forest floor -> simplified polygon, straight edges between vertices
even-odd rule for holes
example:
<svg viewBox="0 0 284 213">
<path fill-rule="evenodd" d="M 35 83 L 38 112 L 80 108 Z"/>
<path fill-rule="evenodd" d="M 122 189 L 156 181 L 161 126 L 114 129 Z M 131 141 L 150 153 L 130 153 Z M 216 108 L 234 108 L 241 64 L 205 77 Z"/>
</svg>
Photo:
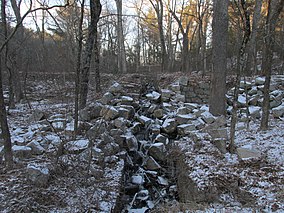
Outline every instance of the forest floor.
<svg viewBox="0 0 284 213">
<path fill-rule="evenodd" d="M 17 104 L 16 108 L 8 110 L 8 118 L 13 144 L 19 146 L 36 141 L 46 145 L 44 154 L 27 156 L 21 152 L 15 159 L 15 168 L 8 172 L 0 163 L 0 212 L 112 212 L 120 192 L 120 185 L 124 164 L 122 160 L 108 158 L 102 167 L 102 162 L 97 161 L 98 167 L 93 169 L 98 177 L 90 177 L 86 172 L 87 162 L 81 159 L 83 155 L 71 155 L 66 159 L 58 160 L 54 153 L 54 143 L 58 143 L 62 140 L 72 140 L 70 132 L 64 130 L 59 133 L 48 127 L 48 123 L 30 124 L 30 117 L 37 110 L 43 111 L 54 120 L 64 121 L 71 124 L 72 116 L 74 110 L 73 97 L 73 83 L 68 82 L 60 83 L 55 80 L 40 81 L 36 80 L 28 82 L 27 92 L 28 102 Z M 250 146 L 262 153 L 260 158 L 246 161 L 239 160 L 236 155 L 226 154 L 221 158 L 213 153 L 191 153 L 195 156 L 186 156 L 192 161 L 188 164 L 195 170 L 196 178 L 205 179 L 214 175 L 218 178 L 218 175 L 238 178 L 238 187 L 249 193 L 247 195 L 241 194 L 242 198 L 233 196 L 235 187 L 227 185 L 220 179 L 219 189 L 223 188 L 223 192 L 218 202 L 208 203 L 181 203 L 177 200 L 171 201 L 155 208 L 152 212 L 284 212 L 284 120 L 271 118 L 270 130 L 259 132 L 259 121 L 251 122 L 249 130 L 242 128 L 238 128 L 236 134 L 236 147 Z M 26 177 L 26 166 L 34 164 L 45 164 L 51 172 L 51 176 L 48 186 L 34 187 Z M 156 82 L 157 76 L 147 76 L 143 81 L 139 75 L 120 76 L 119 80 L 113 75 L 107 75 L 102 78 L 103 91 L 107 90 L 113 80 L 136 83 L 138 85 L 151 79 Z M 159 76 L 160 87 L 165 87 L 180 77 L 181 72 Z M 90 101 L 96 100 L 102 94 L 95 94 L 93 87 L 90 87 Z M 185 143 L 182 149 L 187 150 L 189 145 Z M 85 140 L 86 136 L 82 135 L 80 139 Z M 103 167 L 103 175 L 99 175 Z"/>
</svg>

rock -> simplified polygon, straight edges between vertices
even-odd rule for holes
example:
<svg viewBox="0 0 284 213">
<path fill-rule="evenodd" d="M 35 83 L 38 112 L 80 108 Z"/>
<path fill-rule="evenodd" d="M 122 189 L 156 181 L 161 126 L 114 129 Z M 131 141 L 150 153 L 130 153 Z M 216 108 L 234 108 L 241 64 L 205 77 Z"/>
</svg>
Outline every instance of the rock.
<svg viewBox="0 0 284 213">
<path fill-rule="evenodd" d="M 260 85 L 264 85 L 265 81 L 265 77 L 256 77 L 255 82 L 255 83 L 257 86 Z"/>
<path fill-rule="evenodd" d="M 167 186 L 169 186 L 168 180 L 160 176 L 158 176 L 157 181 L 160 185 Z"/>
<path fill-rule="evenodd" d="M 126 105 L 131 105 L 134 100 L 132 97 L 128 96 L 121 96 L 119 100 L 120 103 Z"/>
<path fill-rule="evenodd" d="M 162 100 L 165 101 L 169 100 L 174 94 L 174 92 L 170 90 L 166 89 L 161 89 L 162 96 Z"/>
<path fill-rule="evenodd" d="M 128 120 L 125 119 L 121 117 L 117 118 L 112 122 L 114 122 L 114 126 L 117 128 L 121 129 L 125 129 L 129 124 Z"/>
<path fill-rule="evenodd" d="M 169 89 L 175 92 L 180 92 L 181 90 L 181 88 L 179 84 L 172 84 L 168 87 L 171 88 Z"/>
<path fill-rule="evenodd" d="M 225 154 L 227 152 L 226 145 L 226 139 L 220 138 L 216 139 L 214 139 L 212 143 L 217 147 L 222 154 Z"/>
<path fill-rule="evenodd" d="M 272 113 L 275 118 L 283 117 L 284 115 L 284 102 L 279 106 L 277 107 L 272 109 Z"/>
<path fill-rule="evenodd" d="M 213 140 L 218 139 L 223 139 L 227 140 L 228 139 L 228 135 L 227 130 L 226 128 L 220 128 L 218 129 L 211 129 L 207 131 L 210 136 L 211 136 Z"/>
<path fill-rule="evenodd" d="M 100 114 L 104 119 L 108 120 L 112 120 L 118 117 L 119 115 L 118 109 L 117 111 L 113 106 L 111 106 L 107 105 L 103 107 L 100 113 Z"/>
<path fill-rule="evenodd" d="M 159 134 L 155 137 L 154 142 L 157 143 L 164 143 L 162 144 L 167 145 L 169 143 L 169 139 L 165 136 L 161 134 Z"/>
<path fill-rule="evenodd" d="M 116 155 L 118 152 L 119 154 L 120 149 L 119 145 L 116 143 L 112 142 L 110 143 L 106 143 L 102 148 L 105 155 L 105 156 Z"/>
<path fill-rule="evenodd" d="M 103 120 L 99 120 L 97 121 L 96 121 L 94 125 L 88 130 L 86 134 L 87 136 L 90 140 L 94 140 L 98 137 L 105 132 L 106 132 L 106 126 L 105 122 L 101 121 Z"/>
<path fill-rule="evenodd" d="M 208 111 L 204 111 L 206 112 L 201 113 L 201 118 L 208 124 L 210 124 L 214 122 L 215 121 L 215 117 Z"/>
<path fill-rule="evenodd" d="M 162 126 L 163 131 L 164 131 L 169 134 L 172 133 L 174 133 L 176 131 L 177 125 L 176 120 L 171 118 L 169 118 L 165 120 Z"/>
<path fill-rule="evenodd" d="M 177 115 L 185 115 L 190 113 L 192 111 L 190 110 L 186 107 L 181 107 L 177 109 Z"/>
<path fill-rule="evenodd" d="M 90 106 L 86 107 L 83 109 L 79 111 L 79 116 L 80 120 L 85 121 L 90 121 L 99 117 L 100 116 L 100 112 L 102 108 L 102 105 L 100 103 L 96 102 L 96 103 Z"/>
<path fill-rule="evenodd" d="M 49 170 L 45 165 L 33 164 L 28 164 L 27 166 L 26 173 L 27 179 L 33 184 L 37 186 L 42 186 L 40 187 L 47 186 L 50 176 Z"/>
<path fill-rule="evenodd" d="M 38 155 L 42 154 L 45 150 L 40 144 L 39 142 L 35 141 L 32 141 L 26 145 L 32 149 L 32 154 Z"/>
<path fill-rule="evenodd" d="M 188 109 L 189 109 L 190 112 L 194 112 L 192 111 L 198 108 L 198 104 L 194 103 L 184 103 L 184 106 Z"/>
<path fill-rule="evenodd" d="M 109 91 L 110 92 L 116 94 L 121 93 L 122 92 L 122 88 L 121 84 L 120 84 L 116 82 L 115 82 L 110 86 Z"/>
<path fill-rule="evenodd" d="M 191 120 L 195 120 L 196 118 L 196 116 L 192 114 L 180 114 L 176 116 L 176 120 L 178 124 L 186 124 L 190 123 Z"/>
<path fill-rule="evenodd" d="M 127 134 L 123 136 L 125 139 L 126 147 L 127 147 L 129 151 L 138 151 L 138 142 L 135 136 L 130 133 Z"/>
<path fill-rule="evenodd" d="M 80 140 L 72 141 L 67 142 L 64 146 L 65 150 L 69 152 L 70 153 L 75 153 L 77 154 L 83 151 L 88 148 L 89 144 L 89 140 L 83 139 Z"/>
<path fill-rule="evenodd" d="M 244 95 L 239 95 L 238 98 L 238 106 L 241 107 L 245 107 L 246 105 L 246 96 Z"/>
<path fill-rule="evenodd" d="M 242 81 L 244 80 L 240 81 L 240 88 L 245 89 L 245 88 L 250 89 L 252 87 L 252 83 L 247 81 Z"/>
<path fill-rule="evenodd" d="M 180 94 L 176 94 L 173 99 L 178 102 L 185 102 L 185 95 Z"/>
<path fill-rule="evenodd" d="M 153 144 L 152 144 L 148 150 L 149 155 L 153 157 L 156 160 L 160 161 L 164 161 L 166 159 L 167 155 L 167 151 L 164 144 L 162 143 L 155 143 Z"/>
<path fill-rule="evenodd" d="M 161 97 L 161 94 L 155 91 L 152 92 L 147 94 L 146 93 L 146 97 L 150 100 L 154 101 L 158 101 Z"/>
<path fill-rule="evenodd" d="M 152 119 L 151 119 L 147 117 L 142 115 L 143 116 L 138 116 L 137 118 L 140 123 L 145 126 L 147 126 L 151 124 L 152 123 Z"/>
<path fill-rule="evenodd" d="M 133 106 L 125 105 L 120 105 L 119 109 L 118 107 L 119 117 L 122 117 L 128 120 L 132 120 L 133 119 L 135 114 L 135 110 Z"/>
<path fill-rule="evenodd" d="M 141 175 L 133 175 L 131 178 L 131 183 L 139 185 L 143 185 L 145 181 L 144 182 L 144 177 Z"/>
<path fill-rule="evenodd" d="M 251 95 L 256 95 L 257 93 L 257 88 L 258 87 L 254 86 L 248 91 L 248 95 L 253 96 Z"/>
<path fill-rule="evenodd" d="M 19 158 L 22 159 L 31 157 L 32 153 L 32 148 L 27 146 L 22 146 L 14 145 L 13 144 L 12 149 L 14 156 Z"/>
<path fill-rule="evenodd" d="M 248 145 L 244 146 L 243 146 L 239 148 L 237 148 L 237 155 L 243 160 L 247 160 L 253 158 L 253 159 L 255 158 L 259 158 L 261 155 L 261 153 L 253 148 L 252 146 Z"/>
<path fill-rule="evenodd" d="M 196 126 L 193 124 L 181 124 L 183 125 L 178 125 L 177 128 L 178 134 L 182 136 L 188 135 L 189 133 L 196 130 Z"/>
<path fill-rule="evenodd" d="M 273 99 L 275 100 L 270 101 L 270 108 L 275 108 L 281 105 L 282 103 L 282 101 L 280 100 Z"/>
<path fill-rule="evenodd" d="M 106 92 L 102 97 L 100 100 L 101 103 L 104 104 L 110 104 L 113 99 L 114 101 L 114 95 L 112 93 L 108 92 Z"/>
<path fill-rule="evenodd" d="M 261 118 L 261 107 L 253 106 L 249 106 L 249 113 L 252 118 L 257 119 Z"/>
<path fill-rule="evenodd" d="M 185 76 L 181 76 L 183 77 L 180 77 L 178 81 L 179 85 L 183 86 L 187 86 L 188 84 L 189 78 Z"/>
<path fill-rule="evenodd" d="M 161 168 L 161 167 L 154 159 L 154 158 L 150 156 L 151 157 L 147 157 L 144 163 L 144 167 L 149 170 L 157 170 Z"/>
<path fill-rule="evenodd" d="M 28 122 L 32 123 L 33 122 L 37 122 L 46 118 L 46 116 L 44 112 L 40 110 L 36 109 L 35 109 L 32 114 L 28 119 Z"/>
<path fill-rule="evenodd" d="M 156 109 L 155 111 L 154 109 L 153 115 L 154 117 L 159 119 L 163 118 L 164 115 L 163 110 L 164 109 Z"/>
<path fill-rule="evenodd" d="M 140 131 L 141 127 L 141 123 L 139 122 L 134 122 L 132 125 L 132 127 L 130 129 L 132 133 L 132 134 L 136 134 Z"/>
<path fill-rule="evenodd" d="M 66 127 L 66 121 L 64 120 L 55 120 L 57 121 L 52 121 L 52 125 L 55 130 L 58 131 L 63 131 Z"/>
</svg>

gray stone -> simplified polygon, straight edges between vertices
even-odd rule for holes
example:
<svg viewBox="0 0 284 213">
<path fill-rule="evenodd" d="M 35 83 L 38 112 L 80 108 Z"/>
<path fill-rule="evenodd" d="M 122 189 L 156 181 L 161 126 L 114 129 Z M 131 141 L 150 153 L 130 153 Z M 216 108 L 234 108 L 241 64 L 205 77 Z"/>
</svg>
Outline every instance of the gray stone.
<svg viewBox="0 0 284 213">
<path fill-rule="evenodd" d="M 145 126 L 147 126 L 151 124 L 152 123 L 152 119 L 151 119 L 147 117 L 142 115 L 143 116 L 138 116 L 137 118 L 140 123 Z"/>
<path fill-rule="evenodd" d="M 83 139 L 80 140 L 72 141 L 67 142 L 64 146 L 65 150 L 70 153 L 73 153 L 77 154 L 83 151 L 88 148 L 89 144 L 89 140 Z"/>
<path fill-rule="evenodd" d="M 104 104 L 110 104 L 113 99 L 114 101 L 114 95 L 112 93 L 108 92 L 106 92 L 102 97 L 100 100 L 101 103 Z"/>
<path fill-rule="evenodd" d="M 257 88 L 258 87 L 254 86 L 248 91 L 248 95 L 253 96 L 251 95 L 256 95 L 257 93 Z"/>
<path fill-rule="evenodd" d="M 129 96 L 121 96 L 119 100 L 120 103 L 123 104 L 128 105 L 133 104 L 131 103 L 135 100 L 131 97 Z"/>
<path fill-rule="evenodd" d="M 108 120 L 112 120 L 118 117 L 119 115 L 119 111 L 114 108 L 113 106 L 107 106 L 109 105 L 105 106 L 104 106 L 101 111 L 100 114 L 104 119 Z"/>
<path fill-rule="evenodd" d="M 154 171 L 159 169 L 162 167 L 159 165 L 160 164 L 156 162 L 154 158 L 150 156 L 151 157 L 148 157 L 145 159 L 144 166 L 147 170 L 154 170 Z"/>
<path fill-rule="evenodd" d="M 186 107 L 181 107 L 177 109 L 177 115 L 185 115 L 190 113 L 191 111 Z"/>
<path fill-rule="evenodd" d="M 227 130 L 226 128 L 220 128 L 218 129 L 211 129 L 207 131 L 210 136 L 211 136 L 213 140 L 217 139 L 221 139 L 219 138 L 227 140 L 228 139 L 228 135 Z"/>
<path fill-rule="evenodd" d="M 100 116 L 100 112 L 102 108 L 102 105 L 100 103 L 96 103 L 90 106 L 86 107 L 83 109 L 79 111 L 79 116 L 80 120 L 85 121 L 90 121 L 99 117 Z"/>
<path fill-rule="evenodd" d="M 178 81 L 179 85 L 183 86 L 187 86 L 188 84 L 189 78 L 185 76 L 181 76 L 183 77 L 180 77 Z"/>
<path fill-rule="evenodd" d="M 47 186 L 50 176 L 49 170 L 45 165 L 33 164 L 28 164 L 27 166 L 26 173 L 27 179 L 33 184 L 36 186 L 38 186 L 42 187 Z"/>
<path fill-rule="evenodd" d="M 32 148 L 27 146 L 22 146 L 14 145 L 13 144 L 12 149 L 14 156 L 19 158 L 22 159 L 31 157 L 32 153 Z"/>
<path fill-rule="evenodd" d="M 185 95 L 180 94 L 176 94 L 173 98 L 175 101 L 180 102 L 185 102 Z"/>
<path fill-rule="evenodd" d="M 183 125 L 178 125 L 177 128 L 178 134 L 182 136 L 188 135 L 189 133 L 196 130 L 196 126 L 193 124 L 181 124 Z"/>
<path fill-rule="evenodd" d="M 161 89 L 162 96 L 162 100 L 165 101 L 169 100 L 174 94 L 174 92 L 170 90 L 166 89 Z"/>
<path fill-rule="evenodd" d="M 114 126 L 117 128 L 124 129 L 129 125 L 129 121 L 121 117 L 117 118 L 112 122 L 114 122 Z"/>
<path fill-rule="evenodd" d="M 280 100 L 273 99 L 275 100 L 270 101 L 270 108 L 275 108 L 281 105 L 282 103 L 282 101 Z"/>
<path fill-rule="evenodd" d="M 101 120 L 97 120 L 99 121 L 96 121 L 94 125 L 87 131 L 87 136 L 90 140 L 94 140 L 99 137 L 99 136 L 105 132 L 106 132 L 106 124 Z"/>
<path fill-rule="evenodd" d="M 265 82 L 265 77 L 256 77 L 255 82 L 256 85 L 263 85 Z"/>
<path fill-rule="evenodd" d="M 168 87 L 171 88 L 169 89 L 175 92 L 180 92 L 181 90 L 181 88 L 179 84 L 172 84 Z"/>
<path fill-rule="evenodd" d="M 169 118 L 165 120 L 162 126 L 163 131 L 164 131 L 169 134 L 172 133 L 174 133 L 175 132 L 177 127 L 177 123 L 175 119 Z"/>
<path fill-rule="evenodd" d="M 210 124 L 214 122 L 215 121 L 215 117 L 208 111 L 204 111 L 206 112 L 201 113 L 201 118 L 208 124 Z"/>
<path fill-rule="evenodd" d="M 226 140 L 221 138 L 219 139 L 212 140 L 214 141 L 212 142 L 219 150 L 222 154 L 225 154 L 227 152 L 226 145 Z"/>
<path fill-rule="evenodd" d="M 135 110 L 133 106 L 126 105 L 122 105 L 118 108 L 119 116 L 120 117 L 122 117 L 128 120 L 132 120 L 133 119 L 135 114 Z"/>
<path fill-rule="evenodd" d="M 161 94 L 155 91 L 152 92 L 147 94 L 146 95 L 146 96 L 149 100 L 156 101 L 160 99 L 161 98 Z"/>
<path fill-rule="evenodd" d="M 184 103 L 184 106 L 190 110 L 190 112 L 194 112 L 192 111 L 198 108 L 198 104 L 194 103 Z"/>
<path fill-rule="evenodd" d="M 148 150 L 149 155 L 151 156 L 156 160 L 160 161 L 164 161 L 166 159 L 167 155 L 167 151 L 165 147 L 164 143 L 155 143 L 153 144 L 152 144 Z"/>
<path fill-rule="evenodd" d="M 245 88 L 250 89 L 252 87 L 252 83 L 247 81 L 242 81 L 244 80 L 240 81 L 240 88 L 245 89 Z"/>
<path fill-rule="evenodd" d="M 122 88 L 121 84 L 120 84 L 116 82 L 115 82 L 111 85 L 113 86 L 110 86 L 109 90 L 110 92 L 115 94 L 120 93 L 122 92 Z"/>
<path fill-rule="evenodd" d="M 162 144 L 167 145 L 169 143 L 169 139 L 165 136 L 161 134 L 159 134 L 155 137 L 154 142 L 157 143 L 164 143 Z"/>
<path fill-rule="evenodd" d="M 257 119 L 261 118 L 261 107 L 251 106 L 249 108 L 249 113 L 252 118 Z"/>
<path fill-rule="evenodd" d="M 245 146 L 241 147 L 236 149 L 238 150 L 236 150 L 238 155 L 240 159 L 245 160 L 247 160 L 252 158 L 254 158 L 252 159 L 261 157 L 261 153 L 253 148 L 254 147 L 248 146 Z"/>
<path fill-rule="evenodd" d="M 32 149 L 32 154 L 38 155 L 42 154 L 45 150 L 41 145 L 39 142 L 35 141 L 32 141 L 26 145 Z"/>
<path fill-rule="evenodd" d="M 135 136 L 130 133 L 127 134 L 123 136 L 125 139 L 126 147 L 127 147 L 129 151 L 138 151 L 138 142 Z"/>
<path fill-rule="evenodd" d="M 46 119 L 46 116 L 44 112 L 40 110 L 36 109 L 35 109 L 32 114 L 28 119 L 28 122 L 37 122 L 44 119 L 45 117 Z"/>
<path fill-rule="evenodd" d="M 272 109 L 272 113 L 275 118 L 278 118 L 284 116 L 284 102 L 279 106 L 277 107 Z"/>
<path fill-rule="evenodd" d="M 164 109 L 156 109 L 153 114 L 154 117 L 159 119 L 163 118 L 164 115 L 163 110 Z"/>
<path fill-rule="evenodd" d="M 110 142 L 112 143 L 107 143 L 102 147 L 103 151 L 106 156 L 115 155 L 118 153 L 119 153 L 120 149 L 119 145 L 116 143 Z"/>
<path fill-rule="evenodd" d="M 130 129 L 132 133 L 132 134 L 136 134 L 140 131 L 141 125 L 141 123 L 139 122 L 134 122 L 132 125 L 132 127 Z"/>
<path fill-rule="evenodd" d="M 192 114 L 180 114 L 176 116 L 176 117 L 177 124 L 185 124 L 190 123 L 191 120 L 195 120 L 196 118 L 196 116 Z"/>
<path fill-rule="evenodd" d="M 133 175 L 131 178 L 131 183 L 139 185 L 143 185 L 145 181 L 144 180 L 144 176 L 140 175 Z"/>
</svg>

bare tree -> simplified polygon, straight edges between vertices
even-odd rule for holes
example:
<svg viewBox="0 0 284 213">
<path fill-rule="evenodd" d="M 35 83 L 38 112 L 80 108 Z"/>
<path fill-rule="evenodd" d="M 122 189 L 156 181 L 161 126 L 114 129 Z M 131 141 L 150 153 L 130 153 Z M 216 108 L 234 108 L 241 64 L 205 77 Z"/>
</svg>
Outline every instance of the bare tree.
<svg viewBox="0 0 284 213">
<path fill-rule="evenodd" d="M 264 51 L 263 60 L 262 65 L 263 63 L 262 69 L 265 75 L 264 93 L 264 97 L 262 109 L 262 116 L 260 129 L 265 130 L 269 129 L 268 128 L 269 113 L 270 105 L 270 101 L 269 90 L 271 78 L 272 69 L 273 55 L 273 48 L 275 44 L 275 29 L 277 20 L 284 6 L 284 0 L 268 0 L 268 8 L 265 28 Z"/>
<path fill-rule="evenodd" d="M 167 63 L 167 53 L 165 41 L 165 37 L 163 27 L 163 20 L 164 10 L 163 1 L 161 0 L 150 0 L 150 2 L 152 5 L 156 13 L 158 22 L 158 26 L 160 38 L 161 48 L 161 52 L 162 56 L 161 57 L 161 66 L 162 71 L 167 71 L 168 66 Z"/>
<path fill-rule="evenodd" d="M 90 23 L 88 29 L 88 35 L 85 48 L 84 55 L 81 72 L 80 87 L 80 93 L 79 108 L 81 109 L 85 107 L 86 105 L 88 92 L 88 88 L 90 71 L 91 61 L 94 44 L 97 37 L 97 31 L 98 23 L 101 12 L 102 6 L 100 2 L 100 0 L 91 0 L 90 3 L 90 14 L 91 18 Z"/>
<path fill-rule="evenodd" d="M 262 0 L 256 0 L 255 3 L 253 18 L 252 28 L 251 33 L 248 50 L 248 54 L 247 58 L 246 69 L 248 75 L 252 75 L 252 73 L 256 73 L 256 69 L 257 65 L 256 60 L 257 51 L 256 49 L 257 43 L 256 39 L 258 28 L 259 23 L 261 15 Z M 252 69 L 253 67 L 253 71 Z"/>
<path fill-rule="evenodd" d="M 126 57 L 124 41 L 123 29 L 122 20 L 122 0 L 115 0 L 117 8 L 117 32 L 118 50 L 118 65 L 119 73 L 127 73 Z"/>
<path fill-rule="evenodd" d="M 213 15 L 212 34 L 213 32 L 212 39 L 212 62 L 213 66 L 212 68 L 211 85 L 210 96 L 209 100 L 210 112 L 214 115 L 226 115 L 226 106 L 225 99 L 226 87 L 227 53 L 226 48 L 227 50 L 228 30 L 228 0 L 214 0 L 213 5 Z"/>
<path fill-rule="evenodd" d="M 1 129 L 4 141 L 4 153 L 5 163 L 8 169 L 12 168 L 13 166 L 13 155 L 12 151 L 11 138 L 7 120 L 7 115 L 4 101 L 2 81 L 2 66 L 1 61 L 2 55 L 2 51 L 1 49 L 0 56 L 0 119 Z M 6 12 L 6 0 L 1 0 L 1 12 L 2 26 L 4 30 L 4 36 L 5 42 L 7 39 L 7 31 Z M 7 58 L 6 53 L 3 53 L 6 55 L 3 57 Z"/>
</svg>

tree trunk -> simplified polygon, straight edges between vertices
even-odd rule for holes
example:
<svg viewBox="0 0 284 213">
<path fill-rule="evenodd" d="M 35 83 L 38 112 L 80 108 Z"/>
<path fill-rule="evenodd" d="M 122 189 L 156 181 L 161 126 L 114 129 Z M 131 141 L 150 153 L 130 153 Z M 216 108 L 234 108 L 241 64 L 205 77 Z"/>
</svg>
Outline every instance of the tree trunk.
<svg viewBox="0 0 284 213">
<path fill-rule="evenodd" d="M 82 109 L 86 106 L 88 91 L 89 77 L 90 73 L 90 69 L 92 54 L 94 43 L 95 38 L 97 33 L 97 25 L 101 11 L 102 6 L 101 5 L 100 0 L 91 0 L 90 3 L 90 9 L 91 17 L 90 24 L 88 28 L 88 37 L 86 43 L 86 47 L 85 49 L 83 63 L 81 71 L 81 78 L 80 93 L 79 108 Z"/>
<path fill-rule="evenodd" d="M 267 130 L 269 125 L 268 124 L 269 117 L 270 101 L 269 90 L 271 78 L 272 69 L 273 55 L 273 49 L 275 42 L 275 29 L 277 20 L 283 8 L 284 4 L 284 0 L 269 0 L 268 3 L 268 10 L 266 22 L 265 35 L 265 46 L 263 59 L 263 63 L 262 71 L 264 72 L 265 76 L 264 93 L 264 97 L 262 109 L 262 116 L 260 129 L 263 130 Z"/>
<path fill-rule="evenodd" d="M 16 51 L 17 61 L 13 62 L 14 65 L 18 65 L 17 64 L 21 66 L 23 65 L 23 55 L 25 55 L 25 49 L 23 45 L 24 39 L 24 27 L 22 22 L 22 18 L 20 12 L 20 5 L 17 5 L 17 4 L 16 0 L 11 0 L 11 4 L 16 18 L 17 25 L 19 25 L 17 32 L 19 41 L 18 42 L 20 46 L 18 47 Z M 23 90 L 22 89 L 21 76 L 20 74 L 17 66 L 13 66 L 10 73 L 11 75 L 11 80 L 13 83 L 13 85 L 14 89 L 13 89 L 15 97 L 15 101 L 18 102 L 24 98 Z"/>
<path fill-rule="evenodd" d="M 256 39 L 258 27 L 258 25 L 261 15 L 262 0 L 256 0 L 254 10 L 253 20 L 252 27 L 251 36 L 249 44 L 247 60 L 246 67 L 246 71 L 249 76 L 256 72 L 257 68 L 257 63 L 256 58 L 257 54 L 256 43 L 257 45 Z M 253 71 L 254 69 L 254 73 Z"/>
<path fill-rule="evenodd" d="M 115 0 L 117 8 L 117 28 L 118 52 L 118 65 L 119 73 L 127 73 L 126 57 L 124 41 L 123 29 L 122 20 L 122 0 Z"/>
<path fill-rule="evenodd" d="M 78 113 L 79 109 L 79 99 L 80 83 L 80 79 L 81 61 L 82 52 L 83 34 L 83 28 L 82 30 L 83 25 L 84 13 L 84 8 L 85 0 L 83 0 L 81 4 L 81 10 L 79 23 L 78 30 L 78 48 L 77 57 L 76 68 L 75 87 L 75 110 L 74 129 L 75 138 L 78 132 L 78 123 L 79 117 Z"/>
<path fill-rule="evenodd" d="M 213 67 L 211 79 L 211 86 L 209 104 L 210 108 L 210 112 L 214 115 L 226 115 L 226 104 L 225 100 L 226 88 L 226 80 L 227 58 L 226 60 L 227 52 L 228 28 L 228 0 L 215 0 L 213 6 L 213 13 L 212 36 L 212 61 Z"/>
<path fill-rule="evenodd" d="M 4 153 L 5 163 L 7 168 L 10 169 L 13 167 L 13 156 L 12 149 L 11 138 L 7 120 L 7 115 L 4 101 L 2 81 L 2 66 L 1 62 L 2 52 L 0 54 L 0 121 L 1 129 L 4 141 Z M 1 16 L 3 29 L 7 29 L 6 16 L 6 10 L 5 12 L 6 6 L 6 2 L 5 0 L 1 0 Z"/>
</svg>

